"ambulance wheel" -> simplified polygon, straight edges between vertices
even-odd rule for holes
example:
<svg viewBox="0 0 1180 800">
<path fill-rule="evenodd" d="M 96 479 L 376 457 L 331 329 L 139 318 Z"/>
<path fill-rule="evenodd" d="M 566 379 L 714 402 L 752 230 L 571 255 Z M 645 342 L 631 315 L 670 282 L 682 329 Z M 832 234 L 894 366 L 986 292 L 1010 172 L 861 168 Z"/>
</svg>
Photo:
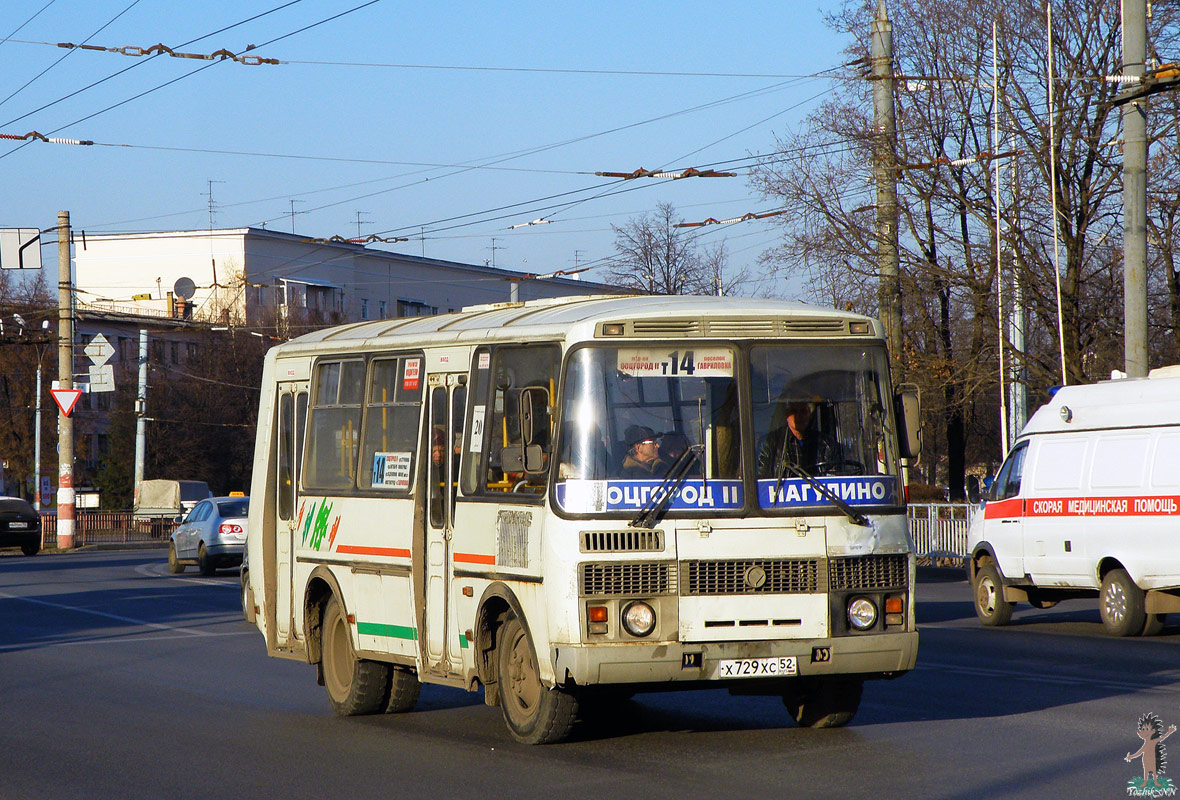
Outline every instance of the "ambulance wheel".
<svg viewBox="0 0 1180 800">
<path fill-rule="evenodd" d="M 1147 614 L 1144 628 L 1141 635 L 1146 636 L 1155 636 L 1162 632 L 1165 624 L 1166 614 Z"/>
<path fill-rule="evenodd" d="M 544 744 L 559 741 L 567 736 L 572 729 L 578 706 L 576 696 L 558 687 L 546 688 L 540 678 L 537 662 L 529 635 L 515 616 L 509 614 L 502 628 L 497 650 L 500 705 L 505 723 L 514 739 L 524 744 Z"/>
<path fill-rule="evenodd" d="M 791 681 L 790 688 L 782 695 L 782 702 L 796 723 L 802 727 L 815 728 L 830 728 L 843 726 L 850 722 L 859 707 L 863 688 L 863 680 L 858 678 L 834 677 L 818 678 L 798 678 Z"/>
<path fill-rule="evenodd" d="M 1145 611 L 1145 597 L 1143 591 L 1138 588 L 1122 568 L 1109 571 L 1103 579 L 1100 595 L 1100 616 L 1106 632 L 1111 635 L 1121 637 L 1138 635 L 1145 630 L 1147 623 Z"/>
<path fill-rule="evenodd" d="M 331 704 L 338 715 L 347 716 L 370 714 L 383 710 L 387 702 L 390 683 L 389 666 L 383 663 L 356 658 L 351 641 L 349 624 L 337 599 L 333 596 L 324 607 L 322 629 L 321 665 L 324 684 Z"/>
<path fill-rule="evenodd" d="M 1003 585 L 996 567 L 990 562 L 981 565 L 976 572 L 974 590 L 974 604 L 977 615 L 983 625 L 990 626 L 1002 626 L 1008 624 L 1013 612 L 1013 604 L 1004 598 Z"/>
</svg>

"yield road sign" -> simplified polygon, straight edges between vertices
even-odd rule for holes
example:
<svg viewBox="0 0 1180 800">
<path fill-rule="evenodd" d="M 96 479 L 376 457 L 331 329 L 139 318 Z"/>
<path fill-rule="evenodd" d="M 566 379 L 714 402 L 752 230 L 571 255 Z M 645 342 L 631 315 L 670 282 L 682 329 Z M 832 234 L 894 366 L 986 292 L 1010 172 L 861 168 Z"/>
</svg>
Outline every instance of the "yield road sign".
<svg viewBox="0 0 1180 800">
<path fill-rule="evenodd" d="M 82 393 L 81 390 L 73 389 L 51 389 L 52 396 L 64 416 L 69 417 L 77 402 Z"/>
<path fill-rule="evenodd" d="M 105 337 L 104 335 L 100 334 L 92 339 L 84 348 L 84 353 L 91 359 L 94 364 L 99 365 L 105 364 L 115 353 L 115 349 Z"/>
</svg>

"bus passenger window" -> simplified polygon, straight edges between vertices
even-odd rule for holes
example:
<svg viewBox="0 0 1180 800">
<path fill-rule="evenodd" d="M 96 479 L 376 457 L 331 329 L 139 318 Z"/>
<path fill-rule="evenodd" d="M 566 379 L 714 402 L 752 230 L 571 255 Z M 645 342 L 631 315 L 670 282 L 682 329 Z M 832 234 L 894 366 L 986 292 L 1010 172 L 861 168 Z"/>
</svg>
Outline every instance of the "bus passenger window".
<svg viewBox="0 0 1180 800">
<path fill-rule="evenodd" d="M 421 355 L 374 359 L 370 364 L 361 459 L 360 487 L 395 492 L 409 492 L 413 484 L 412 478 L 418 439 L 420 412 L 422 402 Z"/>
<path fill-rule="evenodd" d="M 321 362 L 316 366 L 314 398 L 310 420 L 310 439 L 306 454 L 305 485 L 312 488 L 331 489 L 353 488 L 355 482 L 360 445 L 361 401 L 363 395 L 365 364 L 362 360 Z"/>
</svg>

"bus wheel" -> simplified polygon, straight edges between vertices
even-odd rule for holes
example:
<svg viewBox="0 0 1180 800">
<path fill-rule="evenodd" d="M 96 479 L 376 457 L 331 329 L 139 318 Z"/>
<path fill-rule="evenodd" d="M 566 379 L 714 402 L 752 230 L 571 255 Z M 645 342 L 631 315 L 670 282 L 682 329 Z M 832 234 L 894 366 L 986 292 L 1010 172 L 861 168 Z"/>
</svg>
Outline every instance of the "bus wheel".
<svg viewBox="0 0 1180 800">
<path fill-rule="evenodd" d="M 1003 585 L 996 567 L 991 563 L 985 563 L 980 566 L 976 574 L 973 596 L 976 613 L 982 624 L 989 626 L 1004 626 L 1010 621 L 1013 611 L 1013 604 L 1004 598 Z"/>
<path fill-rule="evenodd" d="M 509 615 L 502 628 L 497 650 L 500 705 L 505 722 L 513 738 L 524 744 L 544 744 L 559 741 L 567 736 L 572 728 L 577 709 L 577 701 L 573 694 L 559 688 L 547 689 L 541 682 L 532 644 L 528 634 L 515 616 Z"/>
<path fill-rule="evenodd" d="M 783 704 L 797 724 L 803 727 L 816 728 L 840 727 L 850 722 L 859 707 L 864 681 L 858 678 L 838 677 L 820 678 L 799 678 L 794 680 L 782 697 Z"/>
<path fill-rule="evenodd" d="M 168 564 L 169 572 L 173 574 L 178 574 L 183 573 L 185 569 L 185 565 L 178 560 L 174 543 L 169 545 Z"/>
<path fill-rule="evenodd" d="M 387 701 L 386 692 L 389 685 L 389 667 L 383 663 L 356 659 L 349 634 L 349 624 L 336 597 L 332 597 L 326 605 L 323 615 L 321 663 L 325 686 L 331 703 L 337 714 L 344 716 L 370 714 L 381 710 Z"/>
<path fill-rule="evenodd" d="M 385 713 L 399 713 L 412 710 L 416 704 L 421 690 L 421 684 L 417 677 L 416 673 L 410 670 L 392 666 L 390 670 L 390 690 L 389 697 L 384 709 Z"/>
<path fill-rule="evenodd" d="M 1143 591 L 1137 587 L 1126 572 L 1122 568 L 1112 570 L 1103 578 L 1100 596 L 1100 616 L 1106 632 L 1111 635 L 1120 637 L 1138 635 L 1143 632 L 1147 623 L 1145 611 L 1145 599 Z"/>
</svg>

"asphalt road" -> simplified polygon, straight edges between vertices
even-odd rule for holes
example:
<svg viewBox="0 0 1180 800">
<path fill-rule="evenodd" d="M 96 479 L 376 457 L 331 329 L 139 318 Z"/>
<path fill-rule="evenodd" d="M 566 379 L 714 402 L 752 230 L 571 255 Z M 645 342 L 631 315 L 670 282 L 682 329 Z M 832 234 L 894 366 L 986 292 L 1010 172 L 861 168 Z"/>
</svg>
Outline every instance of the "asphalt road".
<svg viewBox="0 0 1180 800">
<path fill-rule="evenodd" d="M 918 584 L 922 635 L 918 669 L 899 680 L 868 683 L 859 715 L 848 728 L 820 731 L 795 728 L 776 698 L 731 697 L 724 690 L 641 694 L 608 717 L 588 720 L 570 742 L 544 747 L 519 746 L 508 737 L 497 710 L 482 705 L 482 696 L 425 686 L 418 708 L 409 714 L 343 719 L 334 716 L 310 665 L 268 658 L 259 633 L 240 618 L 236 570 L 209 577 L 168 575 L 163 551 L 0 557 L 0 799 L 110 798 L 647 797 L 1102 798 L 1127 796 L 1128 781 L 1141 777 L 1140 762 L 1123 760 L 1142 744 L 1135 731 L 1141 714 L 1158 713 L 1165 725 L 1180 724 L 1180 624 L 1171 624 L 1159 638 L 1116 640 L 1102 635 L 1094 602 L 1074 601 L 1043 612 L 1023 606 L 1007 629 L 982 629 L 973 617 L 968 586 L 957 572 L 924 571 Z"/>
</svg>

